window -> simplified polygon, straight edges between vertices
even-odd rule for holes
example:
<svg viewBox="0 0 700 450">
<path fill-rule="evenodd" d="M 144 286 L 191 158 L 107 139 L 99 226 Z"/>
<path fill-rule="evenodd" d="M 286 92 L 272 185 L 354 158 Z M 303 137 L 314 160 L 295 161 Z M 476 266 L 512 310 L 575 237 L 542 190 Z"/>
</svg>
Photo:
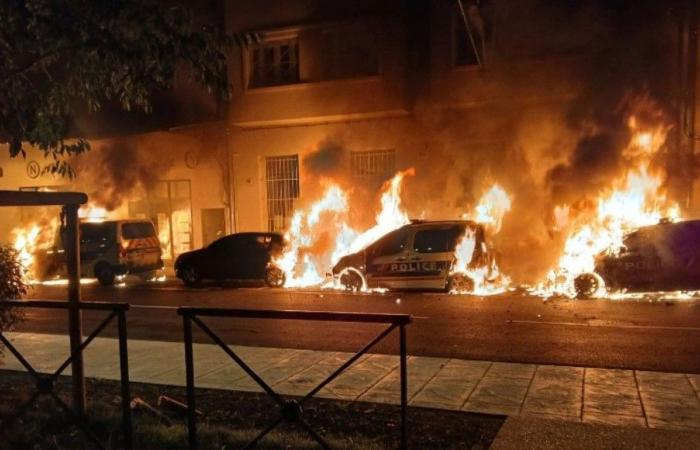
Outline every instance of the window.
<svg viewBox="0 0 700 450">
<path fill-rule="evenodd" d="M 155 230 L 152 224 L 148 222 L 139 222 L 135 223 L 124 223 L 122 226 L 122 235 L 124 239 L 139 239 L 151 237 L 155 237 L 156 235 Z"/>
<path fill-rule="evenodd" d="M 81 244 L 104 243 L 113 242 L 115 238 L 115 229 L 114 223 L 80 223 L 80 240 Z"/>
<path fill-rule="evenodd" d="M 351 152 L 351 171 L 352 175 L 356 180 L 356 185 L 364 185 L 376 190 L 384 181 L 393 176 L 396 170 L 395 150 L 376 150 L 374 151 L 369 151 Z"/>
<path fill-rule="evenodd" d="M 266 177 L 267 199 L 268 229 L 270 231 L 282 232 L 286 230 L 293 211 L 294 202 L 299 196 L 300 189 L 299 184 L 299 166 L 298 155 L 291 156 L 271 157 L 266 158 Z"/>
<path fill-rule="evenodd" d="M 432 253 L 453 252 L 457 241 L 463 231 L 456 227 L 451 228 L 435 229 L 424 230 L 417 232 L 414 239 L 414 250 L 419 253 Z"/>
<path fill-rule="evenodd" d="M 470 0 L 458 0 L 453 10 L 453 60 L 455 66 L 478 66 L 484 64 L 485 56 L 485 48 L 490 35 L 490 24 L 485 19 L 484 10 L 488 10 L 488 1 Z"/>
<path fill-rule="evenodd" d="M 402 252 L 406 246 L 408 238 L 408 228 L 401 228 L 403 229 L 396 230 L 386 235 L 374 244 L 370 252 L 373 257 L 388 256 L 395 255 Z"/>
<path fill-rule="evenodd" d="M 236 250 L 239 245 L 240 240 L 239 236 L 227 236 L 217 240 L 208 246 L 208 250 L 209 250 L 215 253 L 230 253 Z"/>
<path fill-rule="evenodd" d="M 249 87 L 257 87 L 275 86 L 295 83 L 299 82 L 299 48 L 297 38 L 264 42 L 250 50 L 250 76 Z"/>
</svg>

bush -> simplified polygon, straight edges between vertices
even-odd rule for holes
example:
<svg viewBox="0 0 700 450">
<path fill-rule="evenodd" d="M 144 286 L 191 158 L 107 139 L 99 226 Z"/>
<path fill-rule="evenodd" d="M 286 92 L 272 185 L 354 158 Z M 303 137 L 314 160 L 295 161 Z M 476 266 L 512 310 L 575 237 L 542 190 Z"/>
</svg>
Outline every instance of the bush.
<svg viewBox="0 0 700 450">
<path fill-rule="evenodd" d="M 19 299 L 26 295 L 28 289 L 24 279 L 24 268 L 20 261 L 18 252 L 12 247 L 5 245 L 0 245 L 0 332 L 8 329 L 20 319 L 19 313 L 13 308 L 4 307 L 1 303 L 5 300 Z"/>
</svg>

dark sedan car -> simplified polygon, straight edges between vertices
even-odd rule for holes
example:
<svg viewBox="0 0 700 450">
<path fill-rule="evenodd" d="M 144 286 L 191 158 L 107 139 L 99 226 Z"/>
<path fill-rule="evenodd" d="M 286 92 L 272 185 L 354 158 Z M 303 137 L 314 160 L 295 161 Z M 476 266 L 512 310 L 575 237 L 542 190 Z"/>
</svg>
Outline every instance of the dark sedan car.
<svg viewBox="0 0 700 450">
<path fill-rule="evenodd" d="M 575 281 L 575 287 L 579 297 L 589 297 L 604 287 L 614 290 L 646 291 L 693 290 L 700 289 L 700 219 L 677 222 L 663 222 L 655 225 L 643 227 L 624 236 L 622 248 L 600 254 L 596 260 L 595 272 L 579 275 Z"/>
<path fill-rule="evenodd" d="M 276 233 L 262 233 L 248 232 L 234 234 L 220 238 L 205 248 L 181 254 L 175 262 L 176 275 L 188 286 L 199 286 L 203 280 L 212 280 L 220 282 L 231 280 L 264 280 L 269 287 L 282 287 L 286 281 L 284 272 L 273 264 L 273 259 L 283 251 L 284 245 L 283 235 Z"/>
</svg>

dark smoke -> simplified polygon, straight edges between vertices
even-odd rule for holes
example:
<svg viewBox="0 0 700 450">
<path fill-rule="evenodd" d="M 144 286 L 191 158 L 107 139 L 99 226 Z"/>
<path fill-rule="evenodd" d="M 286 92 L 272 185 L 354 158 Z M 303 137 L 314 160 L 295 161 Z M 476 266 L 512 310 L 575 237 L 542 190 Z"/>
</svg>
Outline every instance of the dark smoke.
<svg viewBox="0 0 700 450">
<path fill-rule="evenodd" d="M 347 153 L 340 139 L 336 137 L 329 137 L 320 142 L 315 150 L 303 158 L 303 166 L 308 175 L 319 177 L 331 177 L 343 171 L 346 166 L 346 157 Z"/>
<path fill-rule="evenodd" d="M 139 149 L 136 145 L 125 140 L 116 140 L 95 149 L 76 163 L 76 170 L 80 177 L 84 174 L 90 179 L 79 178 L 79 183 L 86 186 L 90 199 L 100 206 L 112 211 L 118 208 L 128 199 L 130 194 L 136 190 L 148 190 L 154 187 L 155 183 L 158 179 L 158 174 L 163 172 L 169 165 L 168 161 L 157 160 L 143 149 Z"/>
</svg>

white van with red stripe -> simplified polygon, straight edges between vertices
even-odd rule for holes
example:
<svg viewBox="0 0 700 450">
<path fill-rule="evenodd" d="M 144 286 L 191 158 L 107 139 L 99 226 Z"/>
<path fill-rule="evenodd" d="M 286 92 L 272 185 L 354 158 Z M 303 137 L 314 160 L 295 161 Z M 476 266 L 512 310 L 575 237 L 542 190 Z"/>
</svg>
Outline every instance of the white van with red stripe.
<svg viewBox="0 0 700 450">
<path fill-rule="evenodd" d="M 145 279 L 153 278 L 163 268 L 162 249 L 154 225 L 148 220 L 116 220 L 114 221 L 92 222 L 86 221 L 80 223 L 81 276 L 88 278 L 94 277 L 103 285 L 113 285 L 116 277 L 121 275 L 132 274 L 138 275 Z"/>
</svg>

